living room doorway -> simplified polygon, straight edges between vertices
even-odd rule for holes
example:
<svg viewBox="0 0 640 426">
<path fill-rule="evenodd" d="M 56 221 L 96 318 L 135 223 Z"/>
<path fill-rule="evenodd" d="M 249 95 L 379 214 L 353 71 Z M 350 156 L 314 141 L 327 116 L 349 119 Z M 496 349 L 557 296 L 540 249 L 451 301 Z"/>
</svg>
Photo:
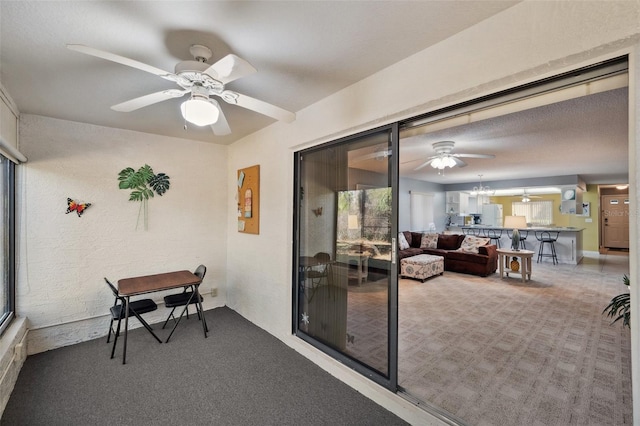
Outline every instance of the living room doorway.
<svg viewBox="0 0 640 426">
<path fill-rule="evenodd" d="M 535 419 L 547 424 L 564 424 L 597 419 L 606 425 L 611 421 L 622 423 L 631 416 L 631 403 L 619 405 L 577 390 L 584 385 L 597 390 L 600 377 L 589 374 L 581 378 L 572 371 L 616 370 L 617 374 L 606 378 L 618 386 L 613 394 L 620 401 L 630 392 L 630 364 L 627 360 L 606 367 L 590 347 L 607 347 L 607 352 L 621 361 L 630 349 L 629 329 L 609 326 L 601 311 L 612 297 L 626 290 L 621 277 L 629 272 L 628 258 L 599 256 L 598 251 L 598 221 L 595 216 L 587 238 L 596 241 L 579 265 L 560 265 L 534 264 L 533 280 L 526 285 L 506 283 L 494 274 L 483 277 L 447 271 L 422 283 L 404 278 L 399 279 L 398 384 L 408 397 L 424 404 L 432 412 L 457 423 L 530 424 Z M 476 197 L 450 198 L 448 191 L 471 193 L 474 186 L 486 188 L 533 185 L 536 176 L 510 180 L 509 165 L 539 172 L 546 169 L 543 158 L 548 151 L 561 158 L 570 158 L 576 151 L 589 152 L 592 142 L 603 146 L 624 139 L 624 153 L 628 151 L 628 88 L 626 62 L 610 82 L 596 71 L 594 77 L 604 90 L 566 99 L 559 94 L 552 95 L 553 102 L 542 102 L 530 107 L 521 107 L 512 99 L 505 105 L 487 106 L 488 99 L 474 111 L 473 102 L 429 115 L 401 126 L 399 149 L 400 173 L 399 200 L 412 190 L 435 193 L 437 232 L 458 232 L 471 215 L 481 210 Z M 537 148 L 536 138 L 543 138 L 543 132 L 557 130 L 562 126 L 584 128 L 575 119 L 598 114 L 598 109 L 612 111 L 621 119 L 599 122 L 603 131 L 580 136 L 584 145 L 573 145 L 573 150 L 565 148 L 573 138 L 568 130 L 551 145 Z M 628 242 L 628 214 L 616 210 L 615 218 L 627 216 L 626 227 L 615 236 L 617 246 Z M 580 313 L 549 321 L 548 312 L 572 312 L 576 305 L 584 307 Z M 430 232 L 426 228 L 414 229 L 400 214 L 399 231 Z M 434 159 L 459 154 L 452 167 L 435 164 Z M 592 407 L 608 405 L 621 415 L 608 417 Z M 450 151 L 438 152 L 441 140 L 455 143 Z M 481 182 L 490 173 L 499 173 L 505 169 L 504 178 Z M 590 217 L 573 216 L 574 224 L 591 223 Z M 463 172 L 472 168 L 481 176 L 475 181 Z M 595 212 L 607 201 L 591 198 Z M 561 365 L 547 353 L 567 356 Z M 550 175 L 539 174 L 541 186 L 548 184 Z M 619 194 L 613 202 L 616 207 L 626 202 Z M 557 277 L 570 276 L 571 287 Z M 558 217 L 559 202 L 555 202 L 554 214 Z M 597 174 L 601 169 L 582 172 Z M 612 174 L 620 171 L 616 167 L 609 170 Z M 595 405 L 585 407 L 587 399 Z M 544 370 L 545 363 L 554 367 Z M 487 156 L 495 155 L 495 163 Z M 564 411 L 555 410 L 564 404 Z M 557 90 L 566 89 L 559 83 Z"/>
</svg>

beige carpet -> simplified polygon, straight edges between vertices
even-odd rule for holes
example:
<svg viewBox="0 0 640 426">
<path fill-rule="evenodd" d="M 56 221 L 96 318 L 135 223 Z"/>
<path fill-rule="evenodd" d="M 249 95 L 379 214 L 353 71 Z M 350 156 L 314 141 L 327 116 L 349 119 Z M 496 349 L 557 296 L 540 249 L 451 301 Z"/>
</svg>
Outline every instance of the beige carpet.
<svg viewBox="0 0 640 426">
<path fill-rule="evenodd" d="M 631 424 L 630 332 L 618 323 L 614 325 L 601 313 L 611 297 L 627 290 L 621 282 L 623 274 L 628 273 L 628 258 L 624 256 L 602 256 L 587 258 L 579 265 L 533 264 L 533 280 L 524 284 L 513 278 L 501 280 L 498 273 L 485 278 L 447 272 L 424 282 L 402 279 L 399 285 L 399 385 L 412 397 L 438 407 L 469 424 L 478 425 L 510 425 Z M 360 287 L 349 286 L 347 336 L 347 352 L 384 372 L 386 363 L 384 347 L 386 343 L 386 288 L 379 282 L 369 282 Z"/>
</svg>

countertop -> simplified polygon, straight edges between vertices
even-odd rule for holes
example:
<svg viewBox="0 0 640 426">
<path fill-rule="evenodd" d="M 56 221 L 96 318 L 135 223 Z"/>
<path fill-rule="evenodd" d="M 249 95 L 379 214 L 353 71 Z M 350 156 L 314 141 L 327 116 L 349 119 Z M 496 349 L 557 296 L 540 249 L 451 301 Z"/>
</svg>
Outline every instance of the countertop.
<svg viewBox="0 0 640 426">
<path fill-rule="evenodd" d="M 577 232 L 582 231 L 586 228 L 570 227 L 529 227 L 525 228 L 520 228 L 520 230 L 533 231 L 537 231 L 544 232 L 542 231 L 557 232 Z M 458 226 L 462 229 L 498 229 L 511 230 L 512 228 L 499 227 L 495 226 L 477 225 L 465 225 L 463 226 Z"/>
</svg>

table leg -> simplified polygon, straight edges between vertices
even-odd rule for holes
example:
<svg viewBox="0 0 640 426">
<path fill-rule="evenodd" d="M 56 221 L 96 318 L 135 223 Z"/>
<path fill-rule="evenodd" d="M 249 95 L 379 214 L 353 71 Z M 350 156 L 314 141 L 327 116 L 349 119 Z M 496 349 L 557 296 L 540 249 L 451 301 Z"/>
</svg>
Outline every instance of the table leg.
<svg viewBox="0 0 640 426">
<path fill-rule="evenodd" d="M 189 305 L 195 294 L 195 291 L 192 291 L 191 295 L 183 309 L 175 324 L 165 342 L 166 343 L 168 343 L 172 335 L 177 327 Z"/>
<path fill-rule="evenodd" d="M 500 255 L 499 268 L 500 266 L 500 278 L 502 279 L 504 275 L 504 267 L 505 257 L 504 255 Z"/>
<path fill-rule="evenodd" d="M 522 257 L 520 257 L 521 269 L 522 267 L 521 274 L 522 282 L 525 283 L 526 279 L 527 272 L 527 268 L 526 259 Z"/>
<path fill-rule="evenodd" d="M 125 299 L 125 326 L 124 335 L 123 356 L 123 364 L 127 363 L 126 362 L 126 354 L 128 335 L 128 328 L 129 310 L 130 298 L 128 295 Z"/>
</svg>

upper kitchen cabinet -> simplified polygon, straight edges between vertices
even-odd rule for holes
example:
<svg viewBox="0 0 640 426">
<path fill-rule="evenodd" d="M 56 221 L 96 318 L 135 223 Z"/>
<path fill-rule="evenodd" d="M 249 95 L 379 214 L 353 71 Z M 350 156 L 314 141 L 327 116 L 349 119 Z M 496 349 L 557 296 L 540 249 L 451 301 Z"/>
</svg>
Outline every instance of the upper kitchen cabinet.
<svg viewBox="0 0 640 426">
<path fill-rule="evenodd" d="M 578 186 L 567 186 L 561 188 L 561 203 L 560 210 L 562 214 L 582 214 L 583 189 Z"/>
<path fill-rule="evenodd" d="M 459 214 L 460 210 L 460 193 L 456 191 L 446 191 L 446 203 L 445 205 L 446 209 L 446 213 L 451 214 Z"/>
<path fill-rule="evenodd" d="M 446 213 L 451 214 L 459 215 L 460 214 L 469 214 L 469 194 L 467 193 L 456 191 L 446 191 Z"/>
</svg>

